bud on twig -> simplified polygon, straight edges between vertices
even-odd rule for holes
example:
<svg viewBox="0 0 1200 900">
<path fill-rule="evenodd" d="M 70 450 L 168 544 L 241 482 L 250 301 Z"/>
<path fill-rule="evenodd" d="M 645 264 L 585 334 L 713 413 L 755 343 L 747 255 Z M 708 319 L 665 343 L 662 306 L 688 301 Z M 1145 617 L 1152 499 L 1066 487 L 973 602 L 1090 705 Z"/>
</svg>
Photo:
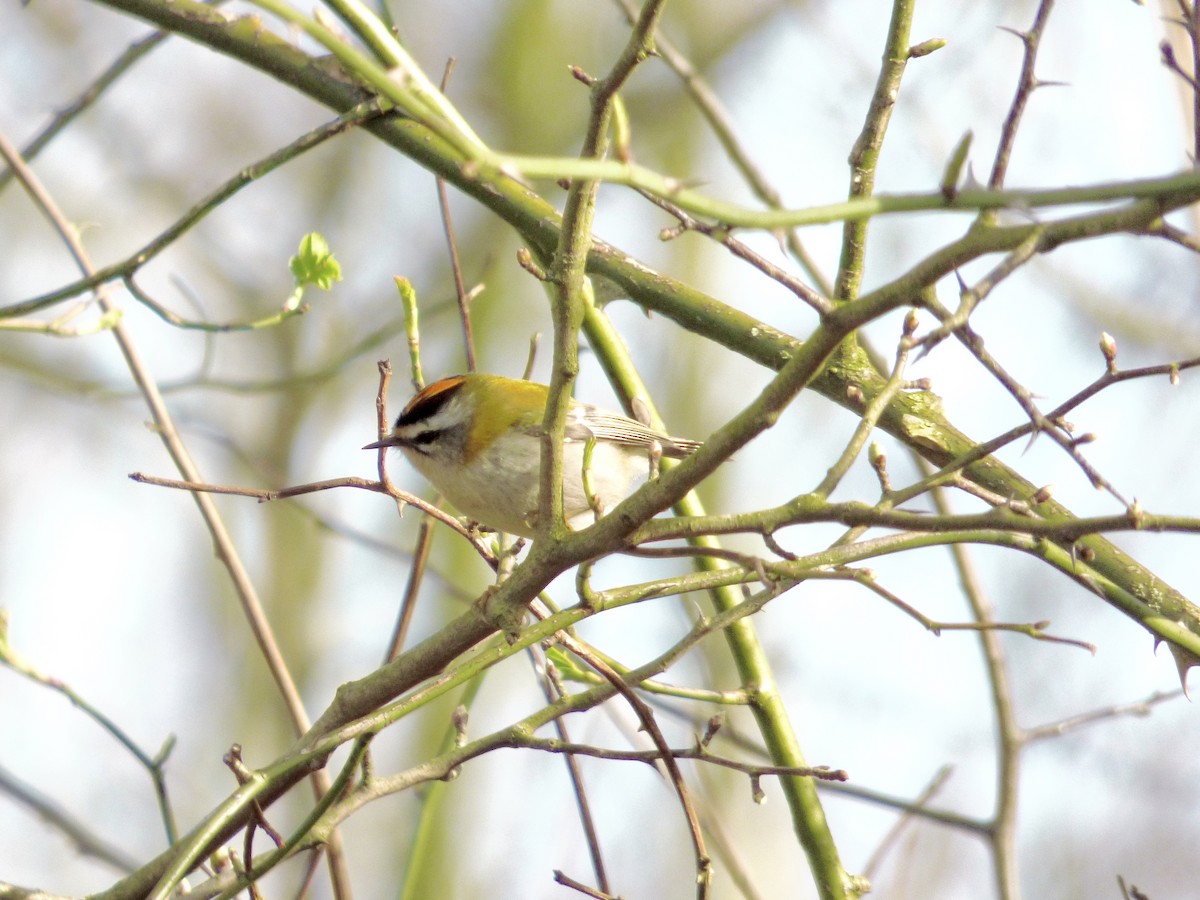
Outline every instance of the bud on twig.
<svg viewBox="0 0 1200 900">
<path fill-rule="evenodd" d="M 877 441 L 873 441 L 868 448 L 868 461 L 875 472 L 880 483 L 881 489 L 886 493 L 890 493 L 892 489 L 887 468 L 887 456 Z"/>
<path fill-rule="evenodd" d="M 1053 495 L 1053 485 L 1048 484 L 1039 488 L 1031 497 L 1031 502 L 1035 505 L 1044 503 L 1051 499 Z"/>
<path fill-rule="evenodd" d="M 703 735 L 700 740 L 700 747 L 707 747 L 716 735 L 724 723 L 724 716 L 721 714 L 715 714 L 709 718 Z"/>
<path fill-rule="evenodd" d="M 548 277 L 545 272 L 534 260 L 531 251 L 526 247 L 520 247 L 517 251 L 517 261 L 520 266 L 540 281 L 544 282 L 548 281 Z"/>
<path fill-rule="evenodd" d="M 918 314 L 916 309 L 910 309 L 905 318 L 903 328 L 904 336 L 911 338 L 915 333 L 919 324 Z"/>
<path fill-rule="evenodd" d="M 1106 332 L 1102 332 L 1099 343 L 1100 348 L 1107 364 L 1108 373 L 1111 375 L 1117 374 L 1116 358 L 1117 356 L 1117 345 L 1115 339 Z"/>
<path fill-rule="evenodd" d="M 910 60 L 920 58 L 930 54 L 946 46 L 947 42 L 945 38 L 931 38 L 911 46 L 908 50 L 908 56 Z"/>
</svg>

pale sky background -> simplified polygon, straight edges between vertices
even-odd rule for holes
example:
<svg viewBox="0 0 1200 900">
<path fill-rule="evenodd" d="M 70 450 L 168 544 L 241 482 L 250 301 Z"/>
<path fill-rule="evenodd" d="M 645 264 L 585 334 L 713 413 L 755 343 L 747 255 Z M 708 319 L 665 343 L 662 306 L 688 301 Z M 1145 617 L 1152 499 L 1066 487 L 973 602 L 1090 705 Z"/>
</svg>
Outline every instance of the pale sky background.
<svg viewBox="0 0 1200 900">
<path fill-rule="evenodd" d="M 169 781 L 181 827 L 189 828 L 232 789 L 220 756 L 238 740 L 252 766 L 272 760 L 291 740 L 206 534 L 187 496 L 129 482 L 127 472 L 175 475 L 108 334 L 68 340 L 0 332 L 0 598 L 17 652 L 86 695 L 150 752 L 176 734 Z M 139 283 L 182 314 L 241 320 L 274 310 L 290 290 L 287 260 L 307 230 L 326 234 L 347 278 L 283 333 L 204 336 L 172 330 L 120 293 L 133 334 L 161 384 L 210 379 L 167 395 L 200 468 L 211 481 L 270 487 L 373 472 L 375 359 L 393 359 L 393 411 L 407 398 L 404 336 L 393 328 L 371 349 L 346 361 L 347 350 L 398 317 L 391 276 L 410 277 L 422 297 L 425 364 L 431 378 L 463 368 L 430 176 L 363 134 L 321 148 L 242 193 L 148 269 Z M 954 770 L 934 806 L 983 818 L 995 797 L 992 716 L 977 641 L 967 633 L 934 637 L 865 591 L 821 581 L 791 591 L 757 619 L 809 761 L 847 769 L 858 786 L 913 798 L 943 764 Z M 97 264 L 123 258 L 241 167 L 331 117 L 327 111 L 211 52 L 171 39 L 39 157 L 35 169 L 82 231 Z M 1173 701 L 1146 718 L 1120 718 L 1029 748 L 1024 758 L 1019 835 L 1026 897 L 1116 898 L 1118 873 L 1157 900 L 1194 892 L 1200 831 L 1200 721 L 1193 703 Z M 767 175 L 793 207 L 835 202 L 846 194 L 846 155 L 863 119 L 890 7 L 879 0 L 733 5 L 712 0 L 673 5 L 665 28 L 696 57 Z M 310 714 L 318 715 L 340 683 L 369 673 L 384 652 L 417 523 L 377 496 L 343 490 L 271 506 L 229 497 L 219 502 L 295 667 Z M 1165 33 L 1158 6 L 1060 0 L 1043 42 L 1039 76 L 1064 84 L 1035 94 L 1010 167 L 1010 186 L 1047 186 L 1167 175 L 1188 166 L 1189 123 L 1157 48 Z M 990 349 L 1049 409 L 1100 374 L 1099 332 L 1114 333 L 1126 368 L 1200 354 L 1197 260 L 1178 247 L 1127 237 L 1060 249 L 1005 283 L 972 320 Z M 397 15 L 402 38 L 435 78 L 449 55 L 459 59 L 450 94 L 486 141 L 518 152 L 574 153 L 586 103 L 566 64 L 602 72 L 622 43 L 619 18 L 606 3 L 475 3 L 408 4 Z M 997 26 L 1027 27 L 1033 3 L 920 2 L 912 40 L 946 37 L 947 48 L 910 64 L 879 169 L 878 191 L 930 191 L 963 132 L 973 130 L 972 169 L 984 179 L 1020 64 L 1020 43 Z M 1030 727 L 1179 686 L 1173 663 L 1138 626 L 1061 577 L 1009 552 L 973 551 L 1001 620 L 1052 620 L 1052 632 L 1096 644 L 1098 653 L 1006 637 L 1019 721 Z M 447 896 L 562 897 L 549 872 L 590 873 L 560 761 L 509 751 L 471 762 L 449 792 Z M 0 668 L 0 769 L 33 786 L 139 862 L 164 847 L 149 780 L 123 750 L 64 700 Z M 80 0 L 0 6 L 0 130 L 20 147 L 147 27 Z M 1118 486 L 1152 512 L 1200 515 L 1200 481 L 1194 473 L 1200 386 L 1188 372 L 1177 389 L 1163 379 L 1120 386 L 1075 411 L 1072 421 L 1101 438 L 1086 454 Z M 616 891 L 627 898 L 691 896 L 689 846 L 669 789 L 647 768 L 594 762 L 585 766 Z M 703 439 L 767 381 L 769 374 L 622 304 L 612 310 L 673 432 Z M 693 235 L 662 245 L 663 217 L 618 188 L 603 191 L 596 233 L 744 311 L 802 338 L 814 320 L 790 295 Z M 711 512 L 752 509 L 811 489 L 836 457 L 856 420 L 809 394 L 701 490 Z M 482 369 L 519 375 L 530 331 L 549 329 L 540 289 L 515 266 L 513 235 L 452 191 L 468 279 L 489 283 L 476 307 Z M 627 91 L 639 159 L 736 200 L 748 196 L 662 66 L 650 62 Z M 811 896 L 811 882 L 774 783 L 757 807 L 742 777 L 704 771 L 698 778 L 720 807 L 766 897 Z M 877 875 L 877 897 L 992 897 L 985 846 L 972 837 L 925 823 L 908 832 Z M 108 886 L 117 873 L 82 857 L 27 809 L 0 794 L 0 880 L 78 894 Z M 0 195 L 0 305 L 22 300 L 76 277 L 61 246 L 13 185 Z M 1021 422 L 1021 411 L 958 346 L 948 341 L 910 372 L 930 379 L 960 428 L 981 439 Z M 410 794 L 385 800 L 348 823 L 359 897 L 393 896 L 418 806 Z M 587 622 L 582 635 L 631 666 L 651 657 L 687 627 L 680 604 L 662 601 Z M 889 279 L 965 228 L 967 216 L 929 215 L 873 223 L 865 288 Z M 968 617 L 946 550 L 873 563 L 885 585 L 935 618 Z M 414 637 L 430 634 L 485 585 L 485 570 L 442 533 Z M 1117 511 L 1048 440 L 1009 448 L 1001 456 L 1080 514 Z M 528 661 L 518 658 L 492 672 L 472 713 L 472 735 L 505 725 L 542 704 Z M 859 870 L 896 817 L 863 801 L 828 798 L 827 810 L 847 868 Z M 1118 542 L 1185 595 L 1198 598 L 1195 537 L 1134 534 Z M 389 772 L 411 763 L 446 724 L 443 710 L 380 739 L 376 765 Z M 633 729 L 624 705 L 572 721 L 574 739 L 621 746 Z M 708 658 L 688 657 L 666 680 L 735 686 Z M 670 569 L 616 559 L 598 567 L 599 584 L 635 582 Z M 827 273 L 834 272 L 839 228 L 803 233 Z M 597 365 L 585 359 L 579 397 L 614 403 Z M 798 553 L 822 546 L 838 531 L 809 527 L 780 537 Z M 873 499 L 878 487 L 862 464 L 834 497 Z M 386 543 L 393 554 L 316 526 L 311 515 Z M 895 316 L 869 329 L 886 353 L 899 333 Z M 913 474 L 895 443 L 883 438 L 898 482 Z M 249 390 L 257 378 L 294 383 L 286 393 Z M 398 459 L 391 472 L 403 488 L 424 489 Z M 562 604 L 573 602 L 569 576 L 551 590 Z M 670 724 L 673 741 L 688 744 L 691 725 Z M 301 378 L 344 360 L 331 379 Z M 272 889 L 290 895 L 295 866 Z M 746 239 L 778 260 L 770 238 Z M 995 260 L 963 271 L 976 280 Z M 739 896 L 722 880 L 716 897 Z"/>
</svg>

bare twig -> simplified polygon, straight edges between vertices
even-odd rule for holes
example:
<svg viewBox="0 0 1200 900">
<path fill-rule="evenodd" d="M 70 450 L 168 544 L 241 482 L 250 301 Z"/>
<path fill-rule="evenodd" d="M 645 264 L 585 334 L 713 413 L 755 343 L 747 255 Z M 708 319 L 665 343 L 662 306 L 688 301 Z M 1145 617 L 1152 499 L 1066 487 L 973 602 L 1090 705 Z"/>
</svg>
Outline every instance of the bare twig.
<svg viewBox="0 0 1200 900">
<path fill-rule="evenodd" d="M 631 706 L 643 728 L 650 737 L 673 785 L 688 823 L 696 858 L 698 898 L 706 898 L 712 875 L 712 864 L 706 848 L 698 817 L 687 786 L 673 754 L 654 718 L 653 711 L 633 690 L 614 669 L 564 632 L 557 634 L 558 641 L 594 668 Z"/>
<path fill-rule="evenodd" d="M 923 809 L 942 788 L 952 771 L 951 767 L 947 765 L 940 768 L 913 802 L 913 809 L 905 809 L 875 848 L 863 869 L 863 875 L 873 881 L 885 855 L 897 842 L 904 831 L 919 818 L 919 810 Z"/>
<path fill-rule="evenodd" d="M 911 22 L 916 0 L 894 0 L 878 75 L 862 128 L 851 150 L 849 158 L 851 173 L 848 195 L 851 199 L 870 197 L 874 192 L 875 178 L 879 155 L 908 61 Z M 840 301 L 857 299 L 860 288 L 864 264 L 869 218 L 845 220 L 843 226 L 841 251 L 833 297 Z"/>
<path fill-rule="evenodd" d="M 94 832 L 53 801 L 29 785 L 24 784 L 11 773 L 0 766 L 0 792 L 32 811 L 43 821 L 66 838 L 78 853 L 103 862 L 121 872 L 128 873 L 136 869 L 139 862 L 121 850 L 109 844 L 103 836 Z M 8 896 L 4 885 L 0 883 L 0 896 Z"/>
<path fill-rule="evenodd" d="M 819 313 L 825 313 L 832 309 L 832 304 L 826 297 L 794 276 L 774 264 L 734 237 L 727 227 L 710 225 L 693 217 L 674 203 L 646 191 L 639 191 L 645 198 L 674 217 L 679 223 L 679 229 L 664 230 L 660 236 L 664 239 L 674 238 L 679 231 L 694 231 L 709 237 L 726 248 L 735 256 L 752 265 L 765 275 L 783 286 Z"/>
<path fill-rule="evenodd" d="M 592 814 L 580 767 L 576 755 L 568 752 L 564 756 L 581 825 L 583 829 L 596 882 L 600 891 L 606 893 L 611 890 L 594 818 Z M 565 696 L 566 692 L 561 674 L 549 660 L 542 659 L 545 678 L 539 679 L 548 704 Z M 565 718 L 557 717 L 552 724 L 562 744 L 571 744 Z"/>
<path fill-rule="evenodd" d="M 30 162 L 68 125 L 100 98 L 106 90 L 110 87 L 135 64 L 161 43 L 170 35 L 170 31 L 161 30 L 150 33 L 129 45 L 106 70 L 85 87 L 76 99 L 59 109 L 48 124 L 21 151 L 22 158 Z M 13 177 L 12 170 L 0 171 L 0 191 L 4 190 Z"/>
<path fill-rule="evenodd" d="M 1016 847 L 1016 818 L 1020 784 L 1020 754 L 1025 737 L 1016 719 L 1005 654 L 998 635 L 993 627 L 980 627 L 979 638 L 991 690 L 997 747 L 997 796 L 989 834 L 994 872 L 1000 896 L 1006 900 L 1019 898 L 1019 874 Z M 992 607 L 980 580 L 971 554 L 966 546 L 954 545 L 951 550 L 962 588 L 974 616 L 980 626 L 995 626 Z M 949 500 L 944 491 L 935 488 L 933 498 L 940 516 L 951 515 Z M 921 465 L 927 470 L 929 465 L 920 460 Z"/>
<path fill-rule="evenodd" d="M 772 209 L 784 209 L 785 205 L 779 192 L 769 181 L 737 135 L 731 115 L 710 85 L 674 42 L 664 35 L 660 29 L 656 34 L 656 53 L 678 76 L 729 158 L 755 195 Z M 832 294 L 832 287 L 815 260 L 802 243 L 796 228 L 785 229 L 785 242 L 788 250 L 815 284 L 820 295 L 827 297 Z M 616 0 L 631 24 L 636 20 L 637 8 L 631 0 Z"/>
<path fill-rule="evenodd" d="M 553 873 L 554 879 L 557 883 L 561 884 L 595 900 L 621 900 L 605 891 L 599 891 L 591 888 L 571 878 L 561 871 L 556 869 Z"/>
<path fill-rule="evenodd" d="M 1185 695 L 1182 689 L 1166 692 L 1154 692 L 1144 699 L 1124 704 L 1117 704 L 1089 711 L 1058 721 L 1027 729 L 1024 733 L 1025 740 L 1029 742 L 1057 736 L 1110 719 L 1128 716 L 1147 716 L 1153 711 L 1153 707 L 1164 702 L 1173 701 Z"/>
<path fill-rule="evenodd" d="M 308 731 L 310 724 L 297 688 L 280 650 L 253 584 L 211 498 L 202 493 L 193 492 L 193 498 L 213 539 L 216 550 L 230 577 L 249 625 L 284 702 L 290 721 L 298 736 Z M 154 379 L 122 322 L 113 324 L 112 332 L 131 375 L 143 395 L 152 415 L 157 431 L 176 466 L 188 481 L 199 482 L 200 476 L 160 394 Z M 4 135 L 0 133 L 0 152 L 30 196 L 54 226 L 84 275 L 93 278 L 96 273 L 77 235 L 52 198 Z M 337 898 L 350 898 L 349 879 L 337 832 L 330 835 L 329 858 L 333 892 Z M 318 798 L 329 788 L 329 776 L 323 770 L 311 773 L 311 783 Z M 99 306 L 106 314 L 116 309 L 102 283 L 95 286 Z"/>
<path fill-rule="evenodd" d="M 467 371 L 476 372 L 476 356 L 469 307 L 470 298 L 464 284 L 456 239 L 444 179 L 437 177 L 436 182 L 439 208 L 449 251 L 465 348 Z M 450 57 L 446 63 L 440 87 L 444 94 L 456 62 L 455 57 Z"/>
<path fill-rule="evenodd" d="M 1038 50 L 1054 0 L 1041 0 L 1032 27 L 1027 31 L 1021 32 L 1011 29 L 1005 29 L 1016 35 L 1024 44 L 1024 53 L 1022 67 L 1014 97 L 1004 121 L 999 142 L 988 182 L 991 189 L 999 189 L 1003 186 L 1019 125 L 1026 105 L 1034 90 L 1042 84 L 1035 74 L 1035 69 Z"/>
<path fill-rule="evenodd" d="M 269 172 L 328 139 L 381 114 L 378 101 L 369 101 L 356 106 L 334 120 L 307 133 L 285 147 L 242 169 L 224 184 L 198 202 L 177 221 L 140 249 L 123 260 L 99 269 L 94 268 L 89 264 L 83 278 L 35 298 L 0 308 L 0 318 L 23 316 L 99 287 L 116 279 L 130 277 L 230 197 Z M 222 331 L 251 327 L 245 324 L 224 325 L 192 321 L 170 314 L 162 308 L 149 307 L 158 315 L 177 327 Z M 5 158 L 17 153 L 11 146 Z"/>
<path fill-rule="evenodd" d="M 396 622 L 383 662 L 388 662 L 396 658 L 403 649 L 416 606 L 418 596 L 424 577 L 433 541 L 433 518 L 424 516 L 419 526 L 408 577 L 403 597 L 400 604 Z"/>
</svg>

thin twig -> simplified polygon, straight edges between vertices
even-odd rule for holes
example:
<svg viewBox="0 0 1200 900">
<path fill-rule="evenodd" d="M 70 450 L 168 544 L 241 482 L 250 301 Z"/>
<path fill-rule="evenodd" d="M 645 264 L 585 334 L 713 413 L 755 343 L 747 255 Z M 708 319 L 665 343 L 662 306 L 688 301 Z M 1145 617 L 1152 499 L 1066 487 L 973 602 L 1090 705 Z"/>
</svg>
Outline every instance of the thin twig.
<svg viewBox="0 0 1200 900">
<path fill-rule="evenodd" d="M 709 237 L 726 248 L 736 257 L 748 263 L 770 278 L 783 286 L 816 311 L 823 314 L 833 309 L 831 301 L 790 273 L 775 265 L 742 242 L 733 237 L 729 229 L 722 225 L 710 225 L 695 218 L 678 206 L 666 199 L 645 191 L 638 192 L 650 202 L 667 212 L 679 222 L 679 229 L 664 230 L 659 237 L 666 239 L 674 238 L 680 230 L 693 231 Z"/>
<path fill-rule="evenodd" d="M 1153 711 L 1153 707 L 1161 703 L 1174 700 L 1186 695 L 1182 689 L 1165 692 L 1154 692 L 1144 699 L 1124 704 L 1117 704 L 1089 711 L 1058 721 L 1027 729 L 1024 733 L 1025 740 L 1029 742 L 1062 735 L 1081 728 L 1102 722 L 1109 719 L 1127 716 L 1147 716 Z"/>
<path fill-rule="evenodd" d="M 1105 490 L 1126 507 L 1130 505 L 1122 493 L 1085 458 L 1080 450 L 1080 441 L 1064 431 L 1054 415 L 1045 416 L 1034 402 L 1032 392 L 1013 377 L 985 347 L 982 337 L 966 322 L 952 329 L 955 337 L 1019 404 L 1030 420 L 1030 432 L 1034 434 L 1045 434 L 1063 449 L 1083 472 L 1094 487 Z M 925 306 L 943 321 L 953 320 L 953 315 L 934 298 L 926 298 Z"/>
<path fill-rule="evenodd" d="M 779 192 L 769 181 L 737 135 L 732 117 L 711 86 L 678 47 L 659 29 L 655 36 L 657 55 L 676 73 L 732 163 L 755 195 L 772 209 L 784 209 L 785 205 Z M 827 298 L 832 294 L 832 287 L 813 257 L 803 245 L 795 228 L 783 229 L 787 248 L 815 284 L 820 295 Z M 631 25 L 636 20 L 637 8 L 630 0 L 616 0 Z"/>
<path fill-rule="evenodd" d="M 1023 42 L 1024 50 L 1022 66 L 1015 94 L 1002 126 L 1001 135 L 988 182 L 989 187 L 997 190 L 1003 187 L 1018 129 L 1027 103 L 1034 90 L 1041 84 L 1035 73 L 1037 55 L 1041 40 L 1054 0 L 1041 0 L 1032 26 L 1026 33 L 1006 28 Z"/>
<path fill-rule="evenodd" d="M 198 202 L 173 224 L 140 249 L 121 261 L 99 269 L 89 266 L 84 276 L 76 281 L 34 298 L 0 308 L 0 319 L 27 315 L 68 298 L 93 290 L 110 281 L 130 277 L 230 197 L 269 172 L 300 154 L 349 129 L 380 115 L 381 111 L 377 101 L 368 101 L 354 107 L 334 120 L 307 133 L 285 147 L 250 165 Z M 177 327 L 222 331 L 248 327 L 243 325 L 216 325 L 165 315 L 166 310 L 150 308 Z"/>
<path fill-rule="evenodd" d="M 574 890 L 593 900 L 619 900 L 621 899 L 604 891 L 598 891 L 589 887 L 584 884 L 573 879 L 568 876 L 560 870 L 557 869 L 553 871 L 553 877 L 556 882 Z"/>
<path fill-rule="evenodd" d="M 945 765 L 940 768 L 913 802 L 913 809 L 904 810 L 878 844 L 869 858 L 863 869 L 863 875 L 873 881 L 885 855 L 897 842 L 904 831 L 919 818 L 918 810 L 923 809 L 942 788 L 952 771 L 951 766 Z"/>
<path fill-rule="evenodd" d="M 851 173 L 848 197 L 852 199 L 870 197 L 874 192 L 876 170 L 885 135 L 909 58 L 910 33 L 915 0 L 894 0 L 879 71 L 863 126 L 850 152 L 849 159 Z M 869 218 L 847 220 L 843 223 L 841 252 L 833 297 L 841 302 L 858 298 L 862 278 Z"/>
<path fill-rule="evenodd" d="M 26 678 L 61 695 L 109 734 L 147 771 L 152 780 L 168 845 L 173 844 L 178 836 L 173 809 L 169 801 L 165 773 L 165 765 L 175 743 L 174 735 L 168 736 L 158 753 L 153 756 L 144 750 L 106 714 L 77 692 L 61 679 L 45 673 L 15 652 L 8 639 L 6 618 L 0 609 L 0 664 L 4 665 Z"/>
<path fill-rule="evenodd" d="M 997 754 L 996 798 L 989 836 L 995 878 L 1000 896 L 1006 900 L 1017 900 L 1020 886 L 1016 840 L 1016 822 L 1020 785 L 1020 754 L 1026 738 L 1016 719 L 1006 657 L 999 636 L 993 627 L 980 627 L 979 638 L 992 696 Z M 968 548 L 957 543 L 950 548 L 962 588 L 975 620 L 982 626 L 994 626 L 993 607 L 984 589 Z M 952 515 L 946 491 L 935 488 L 932 494 L 939 516 Z M 931 466 L 918 458 L 918 463 L 926 472 Z"/>
<path fill-rule="evenodd" d="M 0 792 L 33 812 L 45 823 L 65 837 L 79 854 L 101 861 L 123 873 L 133 872 L 139 865 L 138 861 L 121 850 L 107 843 L 104 836 L 95 833 L 52 800 L 30 786 L 22 783 L 11 773 L 0 766 Z M 4 886 L 0 883 L 0 896 L 6 896 Z"/>
<path fill-rule="evenodd" d="M 863 412 L 859 424 L 837 460 L 829 468 L 819 484 L 813 489 L 813 493 L 822 497 L 830 496 L 845 476 L 866 445 L 880 418 L 897 394 L 905 387 L 904 374 L 917 325 L 917 314 L 911 310 L 903 322 L 901 337 L 898 341 L 893 368 L 884 386 L 872 399 Z"/>
<path fill-rule="evenodd" d="M 417 600 L 423 580 L 432 546 L 434 530 L 432 517 L 424 516 L 420 522 L 405 589 L 399 608 L 395 625 L 383 662 L 387 663 L 396 658 L 402 652 L 415 611 Z"/>
<path fill-rule="evenodd" d="M 474 342 L 469 309 L 470 298 L 464 283 L 444 178 L 435 178 L 440 213 L 445 236 L 447 241 L 463 333 L 467 368 L 467 372 L 475 372 L 477 367 Z M 450 57 L 446 63 L 440 87 L 441 91 L 445 92 L 456 62 L 455 57 Z"/>
<path fill-rule="evenodd" d="M 98 76 L 71 102 L 57 111 L 51 120 L 21 151 L 22 158 L 30 162 L 68 125 L 89 108 L 123 75 L 136 63 L 166 39 L 172 32 L 161 30 L 150 33 L 129 45 L 106 70 Z M 4 190 L 13 177 L 11 170 L 0 172 L 0 191 Z M 212 5 L 221 5 L 219 0 Z"/>
<path fill-rule="evenodd" d="M 254 586 L 211 498 L 202 493 L 193 492 L 192 496 L 213 539 L 217 554 L 229 574 L 245 616 L 287 710 L 290 722 L 298 737 L 306 732 L 310 724 L 297 688 L 281 652 Z M 201 478 L 159 392 L 155 381 L 123 323 L 118 321 L 113 325 L 112 332 L 131 375 L 146 400 L 158 433 L 176 466 L 188 481 L 199 482 Z M 96 273 L 77 235 L 52 198 L 4 135 L 0 133 L 0 152 L 32 199 L 54 226 L 85 277 L 93 277 Z M 340 837 L 335 831 L 329 839 L 329 865 L 335 898 L 349 898 L 351 894 Z M 318 798 L 329 788 L 329 775 L 321 769 L 311 774 L 312 789 Z M 99 306 L 106 314 L 116 309 L 104 285 L 95 285 Z"/>
<path fill-rule="evenodd" d="M 478 552 L 487 559 L 493 558 L 485 543 L 476 536 L 459 520 L 418 496 L 381 482 L 355 477 L 345 477 L 297 485 L 277 490 L 261 489 L 227 485 L 219 485 L 202 482 L 170 479 L 134 472 L 129 475 L 130 479 L 139 483 L 190 491 L 200 494 L 223 494 L 255 498 L 261 502 L 269 502 L 315 492 L 344 487 L 359 489 L 385 494 L 414 507 L 445 524 L 469 540 Z"/>
<path fill-rule="evenodd" d="M 607 893 L 611 890 L 595 821 L 592 813 L 577 756 L 568 752 L 563 755 L 588 849 L 588 854 L 599 891 Z M 552 703 L 566 695 L 561 673 L 547 660 L 543 660 L 544 678 L 539 679 L 547 703 Z M 571 743 L 565 719 L 559 716 L 552 722 L 559 739 L 564 745 Z"/>
<path fill-rule="evenodd" d="M 617 672 L 563 631 L 556 636 L 559 642 L 594 668 L 631 706 L 641 725 L 654 743 L 659 758 L 664 765 L 688 823 L 696 858 L 698 897 L 706 898 L 712 875 L 712 864 L 706 848 L 698 817 L 688 788 L 671 749 L 655 720 L 653 711 L 633 690 Z"/>
</svg>

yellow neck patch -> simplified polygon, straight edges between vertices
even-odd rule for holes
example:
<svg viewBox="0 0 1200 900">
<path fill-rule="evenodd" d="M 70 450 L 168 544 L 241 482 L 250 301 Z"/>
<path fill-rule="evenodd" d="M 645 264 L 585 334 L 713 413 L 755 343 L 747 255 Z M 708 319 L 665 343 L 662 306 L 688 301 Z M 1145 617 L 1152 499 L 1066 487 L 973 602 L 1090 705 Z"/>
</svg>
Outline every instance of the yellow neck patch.
<svg viewBox="0 0 1200 900">
<path fill-rule="evenodd" d="M 526 431 L 539 425 L 544 415 L 547 389 L 543 384 L 487 375 L 461 376 L 469 381 L 464 390 L 473 395 L 475 420 L 464 447 L 464 460 L 469 462 L 501 436 L 515 429 Z"/>
</svg>

